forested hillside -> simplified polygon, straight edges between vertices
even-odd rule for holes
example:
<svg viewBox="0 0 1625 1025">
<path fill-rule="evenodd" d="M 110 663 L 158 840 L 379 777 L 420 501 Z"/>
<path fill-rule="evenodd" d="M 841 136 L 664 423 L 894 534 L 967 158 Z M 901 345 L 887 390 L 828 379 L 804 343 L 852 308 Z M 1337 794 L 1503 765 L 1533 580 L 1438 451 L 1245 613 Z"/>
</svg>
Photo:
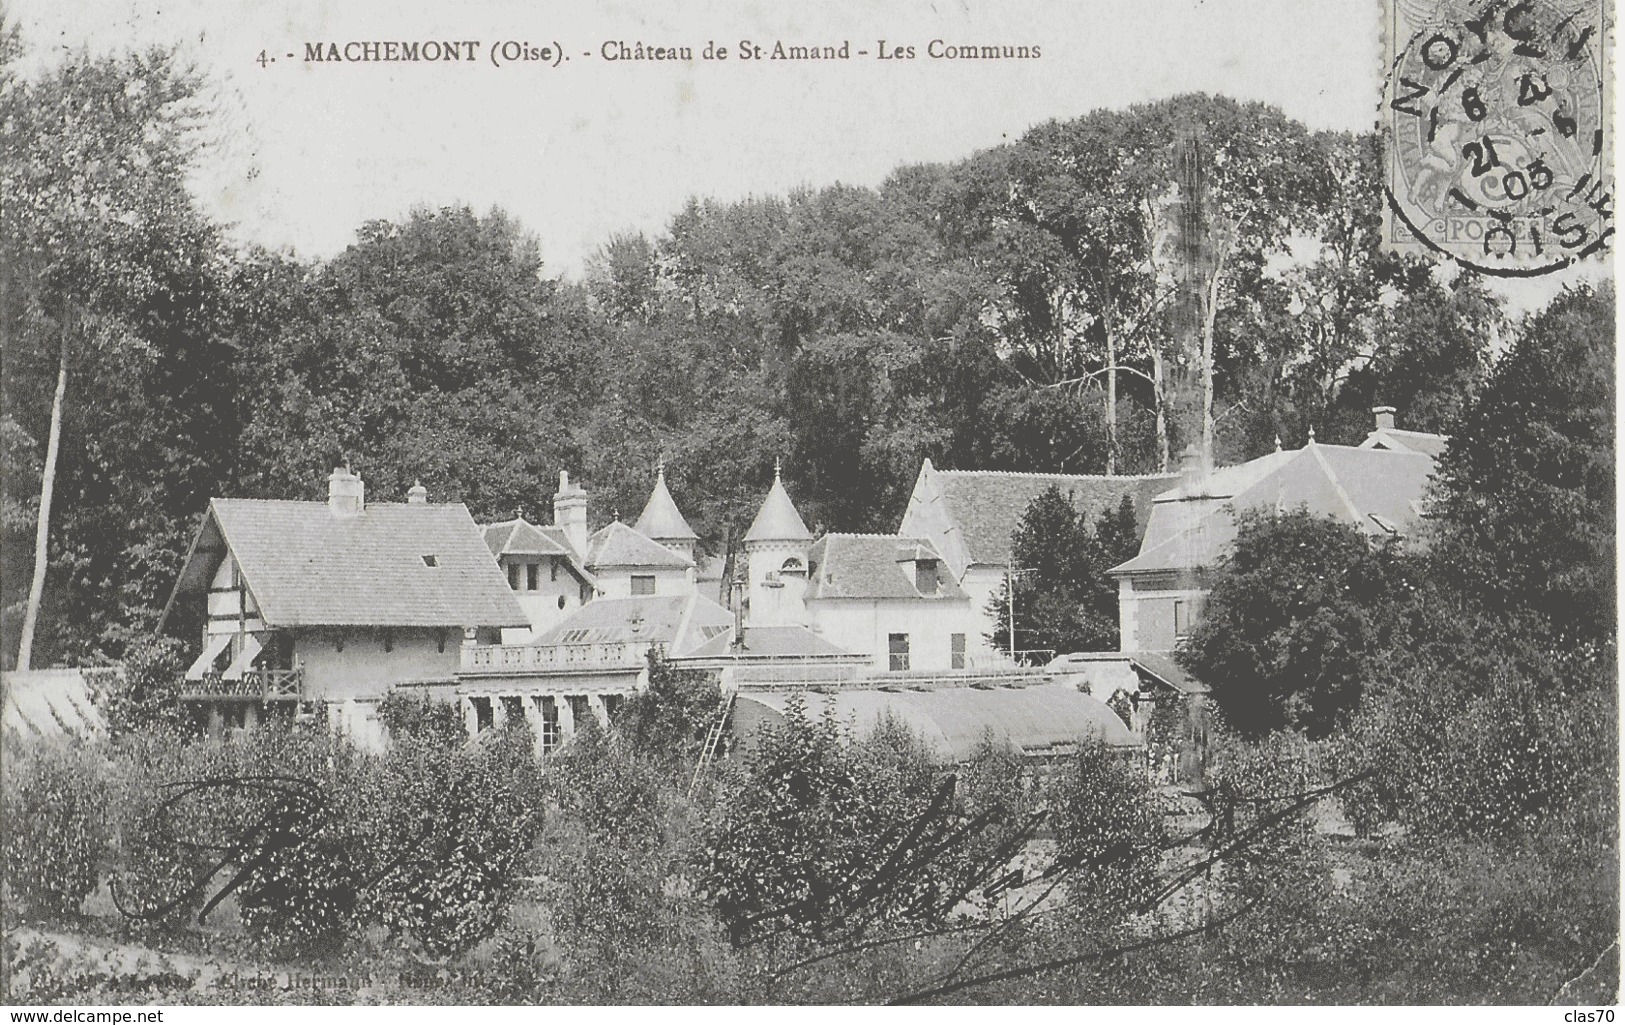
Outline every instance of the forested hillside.
<svg viewBox="0 0 1625 1025">
<path fill-rule="evenodd" d="M 20 77 L 15 35 L 0 56 L 4 396 L 4 655 L 11 666 L 30 583 L 43 482 L 51 479 L 48 562 L 33 665 L 117 657 L 128 638 L 150 630 L 209 496 L 318 498 L 329 468 L 348 461 L 377 500 L 399 500 L 416 479 L 438 500 L 466 501 L 476 518 L 547 518 L 558 469 L 569 468 L 592 491 L 594 519 L 636 516 L 660 458 L 679 503 L 713 552 L 743 531 L 779 459 L 810 525 L 843 530 L 893 529 L 922 457 L 941 467 L 1091 473 L 1162 468 L 1192 439 L 1176 386 L 1194 374 L 1175 240 L 1182 155 L 1198 144 L 1214 243 L 1201 266 L 1213 370 L 1214 453 L 1226 463 L 1306 439 L 1351 443 L 1365 434 L 1374 402 L 1397 406 L 1403 427 L 1448 431 L 1477 387 L 1504 327 L 1500 303 L 1479 279 L 1382 253 L 1375 138 L 1312 132 L 1270 107 L 1197 94 L 1035 126 L 1008 144 L 946 165 L 901 166 L 877 189 L 815 182 L 789 195 L 689 202 L 658 235 L 608 237 L 582 280 L 561 279 L 540 263 L 535 237 L 500 210 L 420 209 L 402 221 L 361 224 L 347 251 L 320 262 L 236 246 L 185 189 L 210 117 L 198 78 L 167 53 L 73 59 L 37 76 Z M 60 441 L 52 458 L 53 404 L 60 398 Z"/>
</svg>

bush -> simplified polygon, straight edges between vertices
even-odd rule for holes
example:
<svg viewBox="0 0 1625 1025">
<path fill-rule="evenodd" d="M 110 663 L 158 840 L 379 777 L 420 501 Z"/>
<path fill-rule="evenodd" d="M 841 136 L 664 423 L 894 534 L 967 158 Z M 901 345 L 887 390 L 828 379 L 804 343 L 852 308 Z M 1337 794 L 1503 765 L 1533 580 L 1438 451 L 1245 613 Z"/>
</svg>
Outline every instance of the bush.
<svg viewBox="0 0 1625 1025">
<path fill-rule="evenodd" d="M 1068 892 L 1074 905 L 1103 918 L 1121 918 L 1153 895 L 1163 842 L 1161 800 L 1146 773 L 1098 745 L 1082 745 L 1076 755 L 1046 783 L 1045 793 L 1056 844 L 1057 859 L 1076 867 L 1068 877 Z"/>
<path fill-rule="evenodd" d="M 109 735 L 114 738 L 149 730 L 172 737 L 190 737 L 199 734 L 197 722 L 182 704 L 180 697 L 186 663 L 186 646 L 176 638 L 152 637 L 130 643 L 125 650 L 122 678 L 103 696 Z"/>
<path fill-rule="evenodd" d="M 415 698 L 397 689 L 389 692 L 376 706 L 376 716 L 392 740 L 416 739 L 437 747 L 449 747 L 467 742 L 466 725 L 461 711 L 455 703 L 433 700 L 426 694 Z"/>
<path fill-rule="evenodd" d="M 100 866 L 110 854 L 112 837 L 107 814 L 109 803 L 109 771 L 98 748 L 64 740 L 8 741 L 0 773 L 0 820 L 4 820 L 4 882 L 8 893 L 35 915 L 55 921 L 77 918 L 82 902 L 98 887 Z"/>
</svg>

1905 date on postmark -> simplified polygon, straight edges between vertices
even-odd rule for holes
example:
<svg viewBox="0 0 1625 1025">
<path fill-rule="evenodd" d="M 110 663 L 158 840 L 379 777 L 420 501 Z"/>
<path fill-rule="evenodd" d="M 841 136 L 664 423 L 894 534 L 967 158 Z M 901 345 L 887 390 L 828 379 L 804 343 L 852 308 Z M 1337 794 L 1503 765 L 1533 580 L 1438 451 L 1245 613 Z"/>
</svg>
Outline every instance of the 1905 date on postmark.
<svg viewBox="0 0 1625 1025">
<path fill-rule="evenodd" d="M 1395 249 L 1436 253 L 1489 274 L 1523 277 L 1547 273 L 1611 248 L 1614 214 L 1610 77 L 1612 0 L 1386 0 L 1388 75 L 1381 109 L 1385 148 L 1386 242 Z"/>
</svg>

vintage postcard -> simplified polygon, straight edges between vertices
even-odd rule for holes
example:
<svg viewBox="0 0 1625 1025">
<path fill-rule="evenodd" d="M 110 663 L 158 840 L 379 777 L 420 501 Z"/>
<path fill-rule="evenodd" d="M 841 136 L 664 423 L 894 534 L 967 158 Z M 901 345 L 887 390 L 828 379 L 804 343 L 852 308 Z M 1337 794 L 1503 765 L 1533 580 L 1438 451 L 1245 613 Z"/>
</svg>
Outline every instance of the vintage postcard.
<svg viewBox="0 0 1625 1025">
<path fill-rule="evenodd" d="M 1620 979 L 1613 4 L 1602 0 L 1125 0 L 787 5 L 728 0 L 621 3 L 17 0 L 0 10 L 0 996 L 13 1022 L 174 1022 L 289 1004 L 344 1018 L 412 1005 L 1097 1005 L 1172 1018 L 1193 1005 L 1314 1005 L 1365 1018 L 1390 1005 L 1541 1007 L 1548 1021 L 1612 1023 Z"/>
</svg>

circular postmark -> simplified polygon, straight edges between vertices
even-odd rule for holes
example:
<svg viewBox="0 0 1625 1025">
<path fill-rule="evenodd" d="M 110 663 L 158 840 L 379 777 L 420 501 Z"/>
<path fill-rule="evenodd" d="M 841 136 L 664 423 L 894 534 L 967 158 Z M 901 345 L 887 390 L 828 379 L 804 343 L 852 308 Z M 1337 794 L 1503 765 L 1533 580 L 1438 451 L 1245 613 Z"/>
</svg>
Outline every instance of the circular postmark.
<svg viewBox="0 0 1625 1025">
<path fill-rule="evenodd" d="M 1548 273 L 1608 248 L 1614 228 L 1610 153 L 1611 115 L 1605 90 L 1606 3 L 1590 0 L 1399 0 L 1394 14 L 1404 33 L 1384 87 L 1385 181 L 1390 245 L 1423 248 L 1495 276 L 1530 276 Z"/>
</svg>

